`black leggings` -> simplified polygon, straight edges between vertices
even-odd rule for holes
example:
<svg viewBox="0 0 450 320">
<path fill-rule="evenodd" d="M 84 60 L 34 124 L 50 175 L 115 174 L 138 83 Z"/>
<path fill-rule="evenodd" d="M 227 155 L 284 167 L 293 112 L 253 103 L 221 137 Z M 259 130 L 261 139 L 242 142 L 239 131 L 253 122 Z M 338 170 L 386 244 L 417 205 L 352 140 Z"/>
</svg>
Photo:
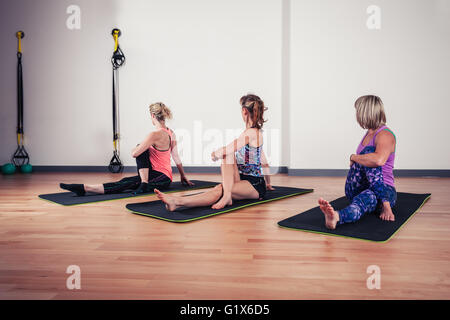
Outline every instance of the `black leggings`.
<svg viewBox="0 0 450 320">
<path fill-rule="evenodd" d="M 162 173 L 154 170 L 152 170 L 152 166 L 150 160 L 149 151 L 147 150 L 137 157 L 136 160 L 138 175 L 136 176 L 126 177 L 121 180 L 116 182 L 106 183 L 103 184 L 105 194 L 112 194 L 119 193 L 123 192 L 127 190 L 135 190 L 141 185 L 141 180 L 139 174 L 139 170 L 143 168 L 149 168 L 148 189 L 153 190 L 154 188 L 158 188 L 163 189 L 169 187 L 171 181 L 169 177 Z"/>
</svg>

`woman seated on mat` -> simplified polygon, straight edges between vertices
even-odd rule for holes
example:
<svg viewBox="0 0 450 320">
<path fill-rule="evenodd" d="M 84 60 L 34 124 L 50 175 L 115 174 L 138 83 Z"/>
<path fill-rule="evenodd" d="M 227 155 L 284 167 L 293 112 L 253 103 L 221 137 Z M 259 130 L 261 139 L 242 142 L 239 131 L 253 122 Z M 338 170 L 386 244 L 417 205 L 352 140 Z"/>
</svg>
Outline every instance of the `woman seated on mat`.
<svg viewBox="0 0 450 320">
<path fill-rule="evenodd" d="M 221 171 L 222 175 L 222 183 L 211 189 L 203 193 L 189 196 L 178 196 L 165 194 L 156 189 L 155 192 L 160 200 L 162 200 L 166 205 L 167 210 L 173 211 L 181 207 L 193 207 L 208 206 L 212 205 L 212 209 L 221 209 L 228 205 L 232 205 L 232 200 L 255 199 L 263 199 L 267 190 L 274 190 L 270 184 L 269 167 L 264 153 L 262 149 L 263 142 L 262 127 L 265 121 L 263 115 L 266 108 L 262 100 L 257 95 L 249 94 L 240 99 L 242 119 L 247 127 L 240 136 L 228 145 L 214 151 L 211 155 L 213 162 L 222 159 Z"/>
<path fill-rule="evenodd" d="M 395 155 L 396 139 L 392 131 L 385 125 L 386 119 L 383 104 L 380 98 L 372 95 L 359 97 L 355 103 L 357 121 L 362 128 L 368 130 L 358 147 L 356 153 L 350 156 L 350 169 L 346 180 L 345 191 L 347 199 L 351 202 L 349 206 L 336 212 L 327 200 L 319 199 L 320 208 L 324 214 L 326 227 L 330 229 L 335 229 L 336 225 L 358 221 L 363 214 L 374 212 L 380 213 L 380 218 L 385 221 L 394 221 L 395 219 L 392 209 L 396 202 L 397 196 L 394 181 L 393 171 Z"/>
<path fill-rule="evenodd" d="M 171 156 L 174 160 L 181 176 L 181 182 L 185 185 L 194 185 L 186 178 L 177 148 L 177 141 L 174 132 L 170 129 L 166 127 L 165 120 L 172 117 L 171 110 L 162 103 L 155 103 L 149 106 L 152 123 L 157 129 L 152 132 L 138 145 L 132 151 L 132 156 L 136 159 L 138 175 L 124 178 L 120 181 L 101 184 L 60 184 L 61 188 L 75 193 L 79 196 L 83 196 L 87 192 L 102 194 L 111 194 L 124 192 L 126 190 L 136 190 L 132 193 L 137 194 L 149 192 L 156 188 L 167 188 L 171 183 L 172 179 Z"/>
</svg>

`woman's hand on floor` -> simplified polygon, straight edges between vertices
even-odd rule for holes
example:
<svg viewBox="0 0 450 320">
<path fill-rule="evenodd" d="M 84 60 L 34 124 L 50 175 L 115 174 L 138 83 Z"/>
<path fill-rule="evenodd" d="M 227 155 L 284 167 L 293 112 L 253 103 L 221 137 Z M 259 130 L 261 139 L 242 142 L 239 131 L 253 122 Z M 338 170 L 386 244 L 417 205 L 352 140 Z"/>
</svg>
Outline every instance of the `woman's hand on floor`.
<svg viewBox="0 0 450 320">
<path fill-rule="evenodd" d="M 194 183 L 192 182 L 184 176 L 183 177 L 182 175 L 181 180 L 182 185 L 189 186 L 194 186 Z"/>
</svg>

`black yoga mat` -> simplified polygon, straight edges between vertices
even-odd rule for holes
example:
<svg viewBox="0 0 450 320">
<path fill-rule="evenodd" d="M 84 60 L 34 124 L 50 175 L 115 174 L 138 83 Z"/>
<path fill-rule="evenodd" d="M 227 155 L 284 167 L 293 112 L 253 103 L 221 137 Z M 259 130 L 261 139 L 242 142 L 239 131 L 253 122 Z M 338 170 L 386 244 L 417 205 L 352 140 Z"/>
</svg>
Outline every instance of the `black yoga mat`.
<svg viewBox="0 0 450 320">
<path fill-rule="evenodd" d="M 418 211 L 431 196 L 431 194 L 421 194 L 405 193 L 399 192 L 396 204 L 393 209 L 395 220 L 394 222 L 384 221 L 379 218 L 379 213 L 371 213 L 363 215 L 360 220 L 355 223 L 351 223 L 338 225 L 335 230 L 331 230 L 325 227 L 325 220 L 324 215 L 318 206 L 314 208 L 281 221 L 277 223 L 281 227 L 292 229 L 329 235 L 347 237 L 378 242 L 384 242 L 390 240 L 401 227 Z M 340 210 L 347 206 L 349 203 L 346 197 L 342 197 L 330 202 L 335 210 Z"/>
<path fill-rule="evenodd" d="M 151 192 L 137 195 L 132 194 L 131 189 L 130 191 L 117 194 L 98 194 L 88 193 L 84 196 L 78 196 L 71 192 L 67 192 L 47 194 L 39 195 L 39 198 L 63 205 L 68 206 L 99 202 L 115 200 L 127 198 L 132 198 L 152 195 L 155 193 Z M 199 189 L 205 188 L 212 187 L 219 184 L 215 182 L 196 180 L 191 180 L 195 185 L 191 187 L 184 186 L 179 182 L 175 182 L 171 183 L 170 187 L 164 190 L 164 192 L 175 192 Z"/>
<path fill-rule="evenodd" d="M 188 222 L 213 216 L 225 213 L 247 207 L 272 201 L 283 199 L 289 197 L 303 194 L 313 192 L 313 189 L 306 189 L 275 186 L 273 191 L 267 191 L 265 199 L 261 200 L 244 200 L 234 201 L 232 205 L 219 210 L 212 209 L 211 206 L 192 208 L 186 208 L 171 212 L 167 211 L 163 202 L 159 200 L 141 203 L 127 204 L 126 208 L 135 214 L 146 216 L 172 222 Z"/>
</svg>

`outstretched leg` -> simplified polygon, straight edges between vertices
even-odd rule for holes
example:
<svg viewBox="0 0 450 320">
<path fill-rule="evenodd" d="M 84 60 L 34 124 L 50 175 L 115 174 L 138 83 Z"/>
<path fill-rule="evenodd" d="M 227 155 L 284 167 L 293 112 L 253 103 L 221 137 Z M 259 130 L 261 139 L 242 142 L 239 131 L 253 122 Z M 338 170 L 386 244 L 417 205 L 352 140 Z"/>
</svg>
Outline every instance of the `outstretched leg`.
<svg viewBox="0 0 450 320">
<path fill-rule="evenodd" d="M 60 188 L 71 191 L 75 193 L 79 196 L 84 196 L 86 192 L 100 194 L 107 194 L 120 193 L 126 190 L 136 190 L 134 194 L 148 192 L 147 184 L 149 179 L 149 173 L 151 166 L 148 149 L 137 157 L 136 160 L 138 172 L 139 176 L 128 177 L 116 182 L 101 184 L 68 184 L 60 183 Z"/>
<path fill-rule="evenodd" d="M 359 220 L 363 214 L 375 211 L 378 202 L 376 196 L 372 190 L 367 189 L 355 197 L 350 205 L 343 209 L 338 211 L 339 217 L 338 225 L 339 224 L 355 222 Z"/>
<path fill-rule="evenodd" d="M 369 189 L 362 191 L 359 195 L 354 197 L 351 204 L 345 208 L 341 210 L 337 211 L 333 209 L 329 202 L 320 198 L 319 201 L 320 209 L 324 214 L 326 227 L 330 229 L 335 229 L 337 224 L 350 223 L 355 222 L 359 220 L 363 214 L 375 211 L 377 204 L 377 200 L 375 194 Z"/>
<path fill-rule="evenodd" d="M 217 203 L 223 196 L 223 188 L 221 183 L 213 188 L 205 192 L 198 194 L 183 196 L 163 193 L 157 189 L 154 190 L 158 198 L 165 203 L 167 210 L 174 211 L 180 208 L 185 207 L 191 208 L 192 207 L 196 207 L 209 206 Z M 236 200 L 249 199 L 258 199 L 259 195 L 253 186 L 247 181 L 238 181 L 234 183 L 232 191 L 232 199 Z"/>
<path fill-rule="evenodd" d="M 133 190 L 139 187 L 140 181 L 140 180 L 139 176 L 133 176 L 129 177 L 125 177 L 119 181 L 110 183 L 105 183 L 102 185 L 91 185 L 93 186 L 85 185 L 86 192 L 89 189 L 93 187 L 99 188 L 103 188 L 105 194 L 115 194 L 123 192 L 127 190 Z"/>
<path fill-rule="evenodd" d="M 194 207 L 209 206 L 217 202 L 221 198 L 223 191 L 222 185 L 220 184 L 204 192 L 199 194 L 183 196 L 172 195 L 163 193 L 157 189 L 154 190 L 158 198 L 165 203 L 167 210 L 174 211 L 182 207 Z"/>
<path fill-rule="evenodd" d="M 320 198 L 318 202 L 321 210 L 324 214 L 326 227 L 330 229 L 335 229 L 338 222 L 340 220 L 339 215 L 333 208 L 328 201 L 327 201 L 322 198 Z"/>
<path fill-rule="evenodd" d="M 85 185 L 81 184 L 70 184 L 60 183 L 60 188 L 73 192 L 79 196 L 84 196 L 86 192 L 85 187 Z M 100 189 L 99 190 L 100 192 Z"/>
<path fill-rule="evenodd" d="M 68 190 L 75 193 L 79 196 L 84 196 L 87 192 L 91 193 L 100 194 L 111 194 L 120 193 L 126 190 L 130 190 L 135 189 L 139 186 L 140 180 L 139 176 L 134 176 L 130 177 L 125 177 L 119 181 L 106 183 L 102 184 L 67 184 L 61 183 L 60 186 L 63 189 Z"/>
<path fill-rule="evenodd" d="M 355 197 L 365 190 L 367 190 L 370 186 L 365 174 L 363 167 L 357 163 L 354 163 L 350 168 L 347 177 L 345 185 L 345 193 L 347 198 L 351 203 Z M 325 224 L 327 228 L 331 229 L 335 229 L 337 224 L 343 223 L 339 213 L 336 211 L 327 200 L 320 198 L 318 201 L 320 208 L 324 215 L 325 219 Z"/>
<path fill-rule="evenodd" d="M 221 168 L 222 170 L 222 181 L 223 183 L 203 193 L 190 196 L 180 196 L 162 193 L 158 189 L 154 189 L 159 199 L 165 203 L 168 210 L 173 211 L 181 207 L 199 207 L 212 205 L 212 209 L 221 209 L 228 205 L 231 205 L 233 199 L 237 200 L 246 199 L 259 199 L 259 194 L 249 181 L 241 181 L 235 161 L 234 154 L 231 158 L 224 158 Z"/>
</svg>

